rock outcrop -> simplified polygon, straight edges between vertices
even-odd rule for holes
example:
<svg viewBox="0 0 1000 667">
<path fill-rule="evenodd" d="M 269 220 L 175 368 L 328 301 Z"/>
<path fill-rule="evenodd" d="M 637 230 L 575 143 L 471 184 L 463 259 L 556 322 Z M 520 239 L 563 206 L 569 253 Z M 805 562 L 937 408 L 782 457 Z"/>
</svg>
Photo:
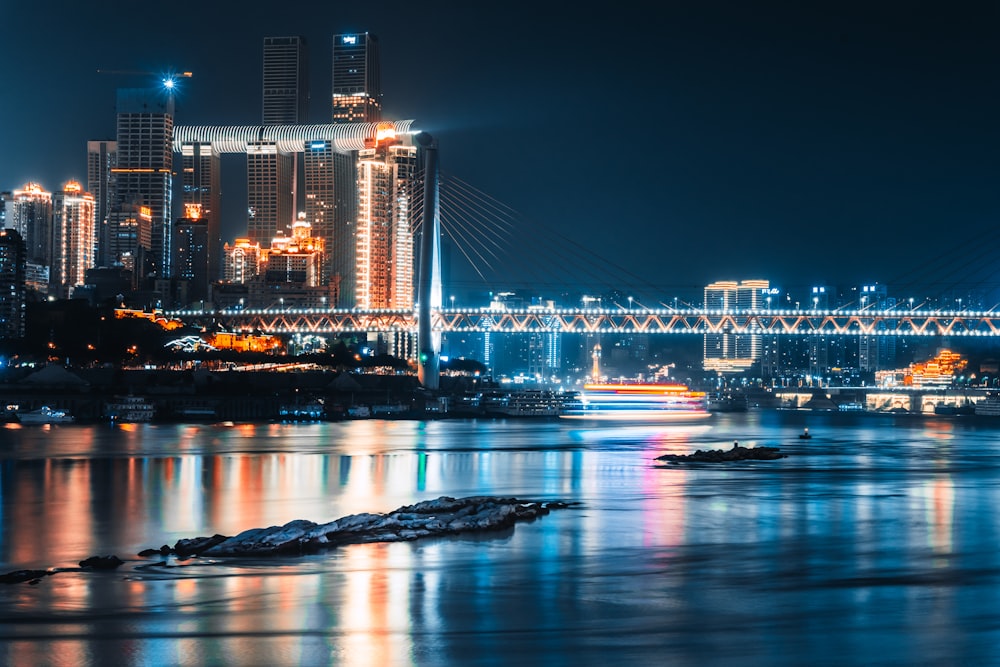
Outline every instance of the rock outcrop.
<svg viewBox="0 0 1000 667">
<path fill-rule="evenodd" d="M 219 535 L 180 540 L 172 548 L 165 546 L 140 552 L 140 556 L 173 555 L 183 559 L 193 556 L 260 556 L 311 553 L 343 545 L 378 542 L 408 541 L 425 537 L 451 535 L 458 533 L 496 531 L 548 514 L 550 510 L 568 507 L 567 503 L 525 501 L 520 499 L 479 496 L 460 499 L 444 497 L 403 507 L 385 514 L 366 513 L 347 516 L 325 524 L 319 524 L 306 520 L 294 520 L 284 525 L 250 529 L 231 537 Z"/>
<path fill-rule="evenodd" d="M 706 462 L 710 463 L 755 460 L 763 460 L 768 461 L 787 457 L 780 453 L 779 448 L 763 446 L 749 448 L 743 447 L 735 442 L 731 450 L 700 450 L 688 455 L 677 455 L 671 454 L 660 456 L 655 460 L 671 462 Z"/>
</svg>

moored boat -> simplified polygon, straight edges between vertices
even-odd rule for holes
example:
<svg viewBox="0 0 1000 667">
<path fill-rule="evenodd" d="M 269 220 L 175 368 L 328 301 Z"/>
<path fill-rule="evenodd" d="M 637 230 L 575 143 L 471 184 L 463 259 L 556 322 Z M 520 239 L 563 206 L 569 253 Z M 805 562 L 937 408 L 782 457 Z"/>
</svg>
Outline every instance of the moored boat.
<svg viewBox="0 0 1000 667">
<path fill-rule="evenodd" d="M 22 424 L 48 424 L 71 423 L 75 420 L 71 414 L 64 410 L 54 409 L 48 406 L 43 406 L 35 410 L 16 413 L 18 421 Z"/>
<path fill-rule="evenodd" d="M 122 423 L 143 423 L 152 421 L 155 414 L 155 406 L 143 396 L 116 396 L 104 405 L 104 416 L 113 422 Z"/>
</svg>

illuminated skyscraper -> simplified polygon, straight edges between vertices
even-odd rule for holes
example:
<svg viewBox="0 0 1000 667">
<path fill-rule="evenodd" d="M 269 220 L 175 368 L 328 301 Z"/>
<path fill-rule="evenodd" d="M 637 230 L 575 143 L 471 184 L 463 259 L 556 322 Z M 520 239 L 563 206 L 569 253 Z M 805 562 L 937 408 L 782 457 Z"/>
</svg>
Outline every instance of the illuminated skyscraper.
<svg viewBox="0 0 1000 667">
<path fill-rule="evenodd" d="M 376 37 L 368 33 L 334 35 L 333 41 L 333 62 L 332 117 L 334 123 L 377 122 L 381 120 L 381 89 L 378 41 Z"/>
<path fill-rule="evenodd" d="M 416 146 L 405 145 L 391 133 L 386 133 L 373 141 L 373 147 L 358 151 L 358 211 L 356 237 L 355 293 L 357 308 L 386 308 L 409 309 L 414 305 L 414 245 L 412 209 L 413 203 L 412 191 L 417 167 Z"/>
<path fill-rule="evenodd" d="M 25 285 L 26 253 L 23 240 L 15 229 L 0 229 L 0 339 L 24 338 L 26 290 Z"/>
<path fill-rule="evenodd" d="M 252 242 L 246 238 L 236 238 L 232 246 L 228 243 L 224 245 L 225 261 L 224 265 L 225 273 L 224 278 L 226 282 L 240 284 L 246 283 L 257 277 L 260 271 L 261 253 L 261 247 L 259 243 Z"/>
<path fill-rule="evenodd" d="M 279 232 L 286 230 L 295 218 L 298 164 L 296 155 L 282 150 L 275 142 L 257 141 L 247 145 L 247 167 L 248 213 L 247 236 L 254 242 L 265 244 Z M 289 125 L 306 123 L 308 119 L 308 84 L 306 46 L 305 39 L 300 37 L 267 37 L 263 43 L 262 74 L 262 124 L 267 125 Z"/>
<path fill-rule="evenodd" d="M 50 271 L 50 293 L 65 298 L 72 296 L 73 288 L 85 284 L 86 271 L 94 267 L 96 250 L 95 203 L 93 196 L 83 191 L 81 184 L 75 181 L 68 181 L 61 192 L 55 193 L 53 197 L 53 216 L 52 220 L 53 256 Z"/>
<path fill-rule="evenodd" d="M 171 243 L 174 101 L 172 93 L 166 89 L 119 89 L 117 97 L 117 166 L 112 169 L 116 204 L 146 206 L 150 212 L 152 234 L 151 243 L 151 265 L 143 271 L 143 275 L 150 273 L 163 277 L 171 275 Z"/>
<path fill-rule="evenodd" d="M 86 190 L 93 195 L 95 202 L 95 220 L 97 228 L 97 242 L 98 248 L 96 260 L 98 266 L 109 266 L 106 251 L 108 242 L 107 233 L 107 218 L 112 205 L 113 188 L 112 169 L 116 166 L 117 158 L 117 145 L 115 141 L 101 140 L 87 142 L 87 177 Z"/>
<path fill-rule="evenodd" d="M 13 191 L 8 222 L 9 226 L 18 232 L 25 244 L 28 261 L 46 266 L 50 265 L 52 257 L 51 234 L 52 194 L 43 190 L 37 183 L 27 183 L 23 188 Z"/>
<path fill-rule="evenodd" d="M 761 336 L 757 334 L 739 334 L 721 332 L 704 334 L 704 355 L 703 364 L 705 370 L 721 372 L 739 372 L 748 369 L 761 355 Z M 735 281 L 719 281 L 704 287 L 704 309 L 721 311 L 761 308 L 765 307 L 769 284 L 768 280 L 746 280 L 739 283 Z"/>
<path fill-rule="evenodd" d="M 174 237 L 173 241 L 175 276 L 187 282 L 187 302 L 191 304 L 208 299 L 209 269 L 209 237 L 207 221 L 201 218 L 197 205 L 189 205 L 185 211 L 185 217 L 176 221 L 173 226 Z"/>
</svg>

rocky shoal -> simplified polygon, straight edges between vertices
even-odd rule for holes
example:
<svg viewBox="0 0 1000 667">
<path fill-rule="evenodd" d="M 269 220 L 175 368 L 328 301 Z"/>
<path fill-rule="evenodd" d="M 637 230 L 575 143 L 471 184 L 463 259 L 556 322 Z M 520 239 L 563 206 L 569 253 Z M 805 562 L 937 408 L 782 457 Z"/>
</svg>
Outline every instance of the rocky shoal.
<svg viewBox="0 0 1000 667">
<path fill-rule="evenodd" d="M 712 463 L 723 462 L 757 460 L 773 460 L 785 458 L 785 454 L 780 453 L 779 448 L 763 446 L 749 448 L 741 446 L 736 442 L 731 450 L 698 450 L 691 454 L 685 455 L 670 454 L 657 457 L 658 461 L 677 462 L 708 462 Z"/>
<path fill-rule="evenodd" d="M 569 508 L 569 503 L 554 501 L 548 502 L 530 501 L 506 497 L 477 496 L 458 499 L 443 497 L 403 507 L 385 514 L 366 513 L 350 515 L 322 525 L 301 518 L 280 526 L 249 529 L 235 536 L 216 535 L 178 540 L 173 547 L 167 545 L 138 552 L 140 557 L 169 556 L 185 559 L 195 556 L 273 556 L 312 553 L 344 545 L 365 543 L 409 541 L 429 537 L 502 530 L 547 514 L 553 509 Z M 124 563 L 115 555 L 91 557 L 79 562 L 80 568 L 55 568 L 47 570 L 21 570 L 0 574 L 0 583 L 38 583 L 44 576 L 67 571 L 112 570 Z"/>
</svg>

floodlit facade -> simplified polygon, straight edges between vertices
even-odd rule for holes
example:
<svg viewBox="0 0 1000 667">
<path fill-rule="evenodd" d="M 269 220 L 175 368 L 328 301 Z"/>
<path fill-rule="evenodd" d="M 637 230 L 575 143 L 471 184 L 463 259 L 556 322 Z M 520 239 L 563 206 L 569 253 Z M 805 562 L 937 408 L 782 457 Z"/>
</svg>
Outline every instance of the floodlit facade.
<svg viewBox="0 0 1000 667">
<path fill-rule="evenodd" d="M 261 254 L 261 248 L 259 243 L 254 242 L 247 238 L 237 238 L 232 245 L 227 243 L 224 247 L 224 278 L 225 282 L 241 284 L 249 282 L 258 276 L 260 272 Z"/>
<path fill-rule="evenodd" d="M 50 267 L 50 292 L 64 298 L 71 297 L 73 288 L 85 284 L 86 271 L 95 265 L 96 242 L 95 203 L 93 196 L 85 192 L 79 182 L 68 181 L 61 192 L 55 193 L 53 197 L 52 241 L 53 258 Z"/>
<path fill-rule="evenodd" d="M 28 183 L 12 192 L 8 225 L 17 231 L 25 244 L 28 261 L 47 266 L 51 263 L 52 255 L 51 237 L 52 193 L 43 190 L 38 183 Z"/>
<path fill-rule="evenodd" d="M 113 207 L 108 216 L 106 237 L 108 246 L 104 252 L 108 266 L 122 268 L 132 272 L 133 283 L 142 272 L 152 244 L 152 211 L 149 207 L 130 204 L 120 204 Z"/>
<path fill-rule="evenodd" d="M 358 152 L 358 211 L 356 237 L 355 290 L 356 305 L 360 308 L 380 308 L 411 309 L 414 304 L 414 279 L 413 190 L 417 166 L 416 147 L 402 144 L 393 133 L 386 132 L 373 142 L 373 146 Z"/>
<path fill-rule="evenodd" d="M 119 89 L 117 98 L 117 166 L 111 169 L 114 180 L 114 204 L 143 206 L 149 210 L 151 223 L 150 258 L 149 266 L 144 268 L 143 276 L 154 274 L 162 277 L 171 275 L 171 239 L 173 168 L 174 101 L 172 93 L 165 89 Z"/>
<path fill-rule="evenodd" d="M 324 240 L 311 235 L 311 226 L 302 219 L 293 224 L 291 236 L 277 236 L 272 240 L 270 248 L 262 252 L 262 259 L 266 267 L 264 271 L 264 281 L 270 283 L 294 283 L 310 287 L 318 287 L 321 283 L 321 270 L 324 251 Z"/>
<path fill-rule="evenodd" d="M 705 334 L 703 364 L 704 370 L 725 373 L 732 373 L 744 371 L 760 358 L 762 349 L 761 336 L 757 334 L 737 334 L 720 332 Z M 704 308 L 708 310 L 730 310 L 757 309 L 766 307 L 769 290 L 769 280 L 745 280 L 738 283 L 734 281 L 718 281 L 705 287 L 704 292 Z"/>
</svg>

